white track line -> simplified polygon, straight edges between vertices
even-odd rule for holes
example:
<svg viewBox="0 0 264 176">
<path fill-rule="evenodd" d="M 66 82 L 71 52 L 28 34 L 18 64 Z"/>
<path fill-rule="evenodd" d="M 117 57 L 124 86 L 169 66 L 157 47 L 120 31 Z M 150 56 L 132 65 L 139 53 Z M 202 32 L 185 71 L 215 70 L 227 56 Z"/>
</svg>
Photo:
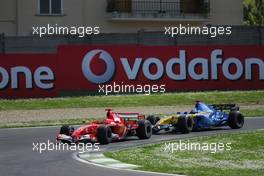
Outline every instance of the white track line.
<svg viewBox="0 0 264 176">
<path fill-rule="evenodd" d="M 145 171 L 136 170 L 125 168 L 120 168 L 112 167 L 105 165 L 103 165 L 87 161 L 87 160 L 82 159 L 77 156 L 78 155 L 77 151 L 76 153 L 73 153 L 72 156 L 74 159 L 80 162 L 87 164 L 93 165 L 98 167 L 107 168 L 105 169 L 119 170 L 133 172 L 141 173 L 145 173 L 155 175 L 173 176 L 182 176 L 184 175 L 175 174 L 161 173 L 157 172 Z"/>
</svg>

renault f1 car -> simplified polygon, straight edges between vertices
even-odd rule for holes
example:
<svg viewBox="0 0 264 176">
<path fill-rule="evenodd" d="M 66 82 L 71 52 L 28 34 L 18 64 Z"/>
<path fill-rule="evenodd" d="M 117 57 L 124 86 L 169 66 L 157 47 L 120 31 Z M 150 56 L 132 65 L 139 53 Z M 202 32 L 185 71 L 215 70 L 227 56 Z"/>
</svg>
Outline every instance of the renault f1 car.
<svg viewBox="0 0 264 176">
<path fill-rule="evenodd" d="M 198 101 L 195 105 L 195 108 L 188 113 L 186 112 L 182 113 L 178 113 L 174 115 L 166 116 L 161 119 L 160 117 L 151 115 L 146 118 L 151 122 L 153 126 L 152 131 L 153 129 L 153 135 L 161 131 L 167 131 L 174 130 L 179 131 L 183 133 L 188 133 L 193 130 L 198 130 L 211 128 L 213 127 L 228 126 L 234 129 L 242 128 L 244 124 L 244 118 L 243 114 L 239 111 L 239 107 L 234 104 L 229 104 L 207 105 L 204 103 Z"/>
<path fill-rule="evenodd" d="M 92 122 L 92 123 L 81 126 L 75 130 L 73 126 L 69 126 L 65 125 L 61 127 L 60 131 L 56 138 L 58 142 L 59 141 L 65 143 L 94 142 L 98 142 L 101 144 L 107 144 L 114 140 L 121 140 L 129 136 L 136 136 L 140 139 L 147 139 L 151 137 L 152 133 L 151 123 L 147 120 L 145 120 L 145 116 L 138 113 L 121 113 L 113 112 L 112 109 L 106 109 L 107 113 L 106 112 L 106 117 L 102 122 L 96 121 Z"/>
</svg>

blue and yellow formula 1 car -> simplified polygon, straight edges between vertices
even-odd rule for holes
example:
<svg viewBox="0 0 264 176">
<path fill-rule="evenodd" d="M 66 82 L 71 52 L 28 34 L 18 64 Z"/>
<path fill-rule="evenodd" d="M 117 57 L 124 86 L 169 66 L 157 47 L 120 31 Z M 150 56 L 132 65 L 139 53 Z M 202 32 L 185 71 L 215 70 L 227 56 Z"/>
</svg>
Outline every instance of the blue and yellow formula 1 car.
<svg viewBox="0 0 264 176">
<path fill-rule="evenodd" d="M 244 123 L 244 118 L 243 114 L 239 111 L 239 107 L 234 104 L 229 104 L 207 105 L 204 103 L 197 101 L 193 110 L 189 113 L 186 112 L 173 115 L 166 116 L 163 118 L 153 115 L 148 116 L 148 120 L 152 123 L 153 129 L 153 133 L 156 134 L 161 131 L 169 131 L 173 130 L 182 132 L 183 133 L 188 133 L 193 130 L 209 129 L 213 127 L 228 126 L 234 129 L 238 129 L 243 127 Z"/>
</svg>

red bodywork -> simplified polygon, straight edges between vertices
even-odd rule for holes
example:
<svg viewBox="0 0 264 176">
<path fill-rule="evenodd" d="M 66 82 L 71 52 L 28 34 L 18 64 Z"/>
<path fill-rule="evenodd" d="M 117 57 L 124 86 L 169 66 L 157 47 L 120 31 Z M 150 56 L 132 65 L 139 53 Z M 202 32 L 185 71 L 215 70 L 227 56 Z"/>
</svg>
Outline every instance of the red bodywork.
<svg viewBox="0 0 264 176">
<path fill-rule="evenodd" d="M 130 136 L 135 135 L 135 131 L 138 127 L 138 120 L 146 119 L 145 118 L 145 116 L 138 113 L 121 113 L 113 112 L 112 109 L 106 109 L 107 113 L 106 115 L 106 119 L 100 122 L 98 121 L 93 121 L 92 123 L 85 125 L 82 126 L 73 131 L 71 135 L 73 142 L 79 142 L 83 140 L 88 140 L 92 142 L 98 141 L 97 140 L 97 128 L 101 125 L 106 125 L 110 127 L 114 136 L 113 135 L 113 139 L 118 140 L 120 140 L 127 136 Z M 66 136 L 58 133 L 57 140 L 62 140 Z"/>
</svg>

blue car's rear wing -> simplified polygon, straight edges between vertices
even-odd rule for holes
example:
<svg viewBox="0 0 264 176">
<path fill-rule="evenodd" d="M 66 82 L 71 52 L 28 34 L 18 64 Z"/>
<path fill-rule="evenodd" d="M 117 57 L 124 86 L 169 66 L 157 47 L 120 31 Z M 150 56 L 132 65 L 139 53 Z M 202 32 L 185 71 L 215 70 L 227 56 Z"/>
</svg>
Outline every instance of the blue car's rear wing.
<svg viewBox="0 0 264 176">
<path fill-rule="evenodd" d="M 235 104 L 211 104 L 213 105 L 208 105 L 210 106 L 217 110 L 222 110 L 220 111 L 225 110 L 235 110 L 239 111 L 239 106 L 238 106 Z"/>
</svg>

